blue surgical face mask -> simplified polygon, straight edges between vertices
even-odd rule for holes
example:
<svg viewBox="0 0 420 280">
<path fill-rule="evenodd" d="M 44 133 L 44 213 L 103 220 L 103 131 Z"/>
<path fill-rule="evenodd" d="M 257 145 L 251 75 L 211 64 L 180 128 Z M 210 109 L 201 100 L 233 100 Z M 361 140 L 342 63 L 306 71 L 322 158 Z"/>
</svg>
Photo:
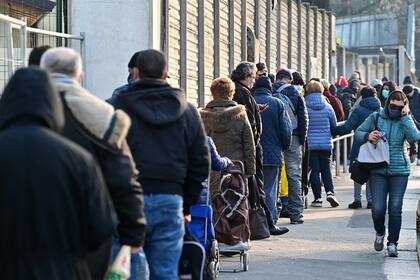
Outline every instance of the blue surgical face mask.
<svg viewBox="0 0 420 280">
<path fill-rule="evenodd" d="M 385 99 L 388 98 L 389 94 L 389 90 L 382 90 L 382 95 Z"/>
<path fill-rule="evenodd" d="M 399 109 L 392 109 L 390 105 L 388 105 L 388 114 L 391 119 L 396 119 L 400 117 L 401 115 L 401 110 Z"/>
</svg>

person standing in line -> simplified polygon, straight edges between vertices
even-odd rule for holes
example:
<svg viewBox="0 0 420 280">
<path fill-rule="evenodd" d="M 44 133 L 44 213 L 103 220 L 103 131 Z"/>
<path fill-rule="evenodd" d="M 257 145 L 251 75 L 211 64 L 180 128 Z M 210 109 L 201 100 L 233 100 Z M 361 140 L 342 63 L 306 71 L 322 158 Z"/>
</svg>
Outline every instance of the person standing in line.
<svg viewBox="0 0 420 280">
<path fill-rule="evenodd" d="M 321 174 L 327 196 L 327 200 L 333 208 L 339 206 L 339 204 L 334 194 L 334 188 L 331 170 L 331 158 L 333 146 L 331 130 L 335 128 L 337 123 L 334 111 L 331 105 L 324 99 L 323 95 L 324 89 L 321 83 L 314 81 L 310 81 L 306 87 L 306 94 L 305 99 L 308 109 L 309 120 L 308 143 L 308 147 L 310 151 L 310 163 L 311 171 L 310 180 L 314 196 L 314 200 L 311 205 L 314 207 L 322 207 L 321 181 L 320 174 Z"/>
<path fill-rule="evenodd" d="M 263 149 L 263 154 L 264 187 L 266 195 L 266 203 L 270 211 L 275 224 L 276 224 L 278 215 L 276 206 L 278 194 L 280 175 L 280 171 L 283 164 L 283 151 L 290 149 L 291 139 L 291 125 L 290 120 L 282 103 L 278 98 L 272 97 L 272 87 L 270 79 L 267 77 L 260 77 L 257 81 L 255 87 L 255 99 L 258 104 L 268 104 L 268 108 L 265 112 L 261 113 L 263 129 L 262 128 L 261 142 Z"/>
<path fill-rule="evenodd" d="M 81 57 L 77 52 L 69 48 L 53 48 L 45 52 L 41 59 L 40 67 L 49 72 L 54 86 L 63 102 L 66 123 L 63 130 L 62 135 L 83 147 L 92 155 L 99 164 L 116 211 L 118 220 L 117 225 L 117 232 L 120 245 L 126 245 L 131 247 L 134 254 L 140 251 L 144 241 L 146 230 L 146 223 L 143 208 L 142 186 L 136 181 L 137 171 L 133 162 L 131 153 L 126 142 L 126 136 L 130 126 L 130 118 L 122 110 L 114 110 L 112 106 L 90 93 L 79 84 L 83 78 L 83 73 Z M 90 269 L 93 279 L 103 279 L 108 268 L 111 255 L 112 239 L 95 253 L 91 253 L 88 257 Z"/>
<path fill-rule="evenodd" d="M 302 194 L 302 187 L 301 183 L 302 175 L 302 168 L 303 146 L 306 140 L 308 127 L 308 115 L 306 105 L 301 93 L 297 91 L 295 87 L 291 85 L 293 79 L 292 72 L 288 69 L 280 69 L 276 75 L 277 83 L 273 85 L 273 96 L 282 100 L 285 99 L 280 94 L 284 95 L 291 103 L 287 102 L 291 109 L 293 116 L 288 117 L 295 118 L 296 122 L 292 122 L 292 140 L 290 149 L 284 152 L 284 156 L 286 169 L 286 174 L 288 182 L 288 211 L 291 223 L 294 224 L 301 224 L 303 221 L 303 216 L 304 202 Z"/>
<path fill-rule="evenodd" d="M 344 121 L 345 116 L 342 104 L 341 101 L 335 96 L 330 93 L 329 88 L 330 85 L 328 81 L 324 79 L 321 79 L 321 83 L 324 89 L 323 95 L 324 93 L 324 95 L 328 100 L 334 110 L 336 118 L 338 122 Z"/>
<path fill-rule="evenodd" d="M 130 84 L 131 84 L 137 80 L 137 78 L 134 72 L 134 68 L 136 67 L 136 62 L 139 52 L 135 52 L 130 59 L 128 63 L 128 72 L 129 74 L 127 80 L 127 84 L 125 84 L 115 89 L 112 95 L 113 96 L 119 95 L 122 92 L 124 92 L 128 90 Z"/>
<path fill-rule="evenodd" d="M 416 89 L 413 85 L 405 85 L 402 89 L 402 90 L 407 97 L 409 102 L 410 111 L 412 115 L 412 117 L 418 128 L 420 121 L 420 95 Z M 420 146 L 420 142 L 416 143 L 412 143 L 410 146 L 410 160 L 411 162 L 415 162 L 417 157 L 417 166 L 420 166 L 420 151 L 419 153 Z"/>
<path fill-rule="evenodd" d="M 260 140 L 262 129 L 261 117 L 260 112 L 264 111 L 268 106 L 257 104 L 251 92 L 255 82 L 256 74 L 256 68 L 254 64 L 249 62 L 241 62 L 231 74 L 231 78 L 235 85 L 235 93 L 233 97 L 233 101 L 245 106 L 248 119 L 250 123 L 254 139 L 256 155 L 256 169 L 255 178 L 248 178 L 248 187 L 257 189 L 260 196 L 264 198 L 264 185 L 263 162 L 263 153 Z M 265 203 L 265 199 L 262 199 L 262 203 L 267 219 L 268 226 L 269 226 L 271 235 L 280 235 L 285 233 L 285 230 L 276 226 L 272 221 L 271 213 Z"/>
<path fill-rule="evenodd" d="M 127 136 L 127 141 L 139 172 L 138 180 L 144 188 L 145 213 L 148 224 L 144 248 L 150 271 L 150 279 L 178 279 L 178 262 L 181 256 L 184 232 L 184 222 L 189 222 L 191 207 L 198 201 L 202 188 L 202 184 L 208 177 L 210 169 L 210 156 L 204 129 L 197 109 L 185 100 L 185 93 L 180 89 L 171 87 L 166 80 L 168 73 L 168 66 L 165 54 L 157 50 L 150 49 L 142 51 L 138 54 L 134 71 L 137 81 L 131 84 L 126 92 L 122 92 L 110 101 L 116 109 L 121 109 L 131 115 L 132 125 Z"/>
<path fill-rule="evenodd" d="M 384 82 L 382 87 L 380 93 L 378 93 L 378 98 L 380 99 L 381 103 L 381 107 L 384 108 L 386 101 L 390 94 L 392 92 L 398 88 L 397 84 L 393 81 L 386 81 L 388 82 Z"/>
<path fill-rule="evenodd" d="M 413 143 L 420 140 L 420 133 L 417 128 L 410 113 L 408 100 L 405 94 L 398 90 L 394 90 L 389 96 L 385 104 L 385 107 L 378 112 L 370 115 L 356 131 L 355 136 L 356 140 L 363 143 L 369 141 L 376 144 L 382 137 L 386 138 L 389 145 L 389 153 L 390 157 L 389 165 L 384 168 L 374 169 L 370 171 L 369 181 L 372 194 L 372 217 L 376 234 L 374 244 L 375 251 L 382 251 L 384 246 L 384 238 L 386 233 L 385 226 L 385 217 L 388 207 L 388 235 L 387 252 L 389 257 L 398 257 L 398 251 L 397 247 L 401 228 L 402 218 L 402 208 L 404 196 L 407 186 L 410 173 L 410 161 L 407 155 L 405 147 L 405 142 Z M 379 130 L 374 130 L 376 126 Z"/>
<path fill-rule="evenodd" d="M 26 279 L 41 280 L 50 279 L 73 280 L 92 280 L 87 260 L 87 254 L 98 249 L 111 238 L 114 228 L 114 210 L 99 167 L 95 160 L 86 150 L 61 136 L 60 133 L 64 126 L 64 117 L 62 103 L 52 86 L 48 74 L 38 68 L 24 68 L 16 71 L 8 83 L 0 100 L 0 218 L 3 224 L 0 234 L 0 270 L 2 279 Z"/>
<path fill-rule="evenodd" d="M 361 101 L 358 108 L 352 113 L 347 121 L 343 124 L 336 127 L 332 129 L 333 135 L 343 135 L 348 134 L 355 130 L 365 121 L 367 117 L 381 108 L 380 100 L 376 96 L 376 90 L 372 87 L 368 86 L 361 89 Z M 361 190 L 362 186 L 354 181 L 354 201 L 347 206 L 351 209 L 357 209 L 362 208 L 362 203 L 361 201 L 362 197 Z M 360 147 L 363 143 L 358 141 L 354 141 L 351 150 L 349 159 L 350 163 L 350 167 L 354 163 L 358 155 Z M 366 192 L 367 208 L 371 210 L 372 202 L 372 198 L 369 183 L 366 183 Z"/>
<path fill-rule="evenodd" d="M 29 55 L 28 62 L 28 66 L 39 66 L 40 64 L 41 58 L 44 53 L 52 47 L 48 45 L 42 45 L 44 46 L 35 47 L 32 49 Z"/>
</svg>

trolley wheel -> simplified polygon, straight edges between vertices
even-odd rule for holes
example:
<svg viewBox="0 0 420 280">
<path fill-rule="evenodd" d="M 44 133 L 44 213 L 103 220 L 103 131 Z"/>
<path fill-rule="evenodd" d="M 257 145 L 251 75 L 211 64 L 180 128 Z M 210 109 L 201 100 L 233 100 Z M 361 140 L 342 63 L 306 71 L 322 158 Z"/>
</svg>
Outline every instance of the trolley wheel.
<svg viewBox="0 0 420 280">
<path fill-rule="evenodd" d="M 210 259 L 219 261 L 219 253 L 218 242 L 215 240 L 214 240 L 211 245 L 210 254 Z"/>
<path fill-rule="evenodd" d="M 249 270 L 249 256 L 248 252 L 244 252 L 242 255 L 242 259 L 241 257 L 242 263 L 242 270 L 246 272 L 247 271 Z"/>
</svg>

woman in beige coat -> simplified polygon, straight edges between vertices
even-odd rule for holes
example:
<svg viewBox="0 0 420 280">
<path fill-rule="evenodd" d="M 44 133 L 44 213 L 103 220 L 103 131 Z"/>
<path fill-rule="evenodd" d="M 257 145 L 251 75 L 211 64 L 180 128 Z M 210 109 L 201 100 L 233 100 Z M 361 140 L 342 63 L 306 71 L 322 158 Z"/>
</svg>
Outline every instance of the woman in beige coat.
<svg viewBox="0 0 420 280">
<path fill-rule="evenodd" d="M 245 107 L 232 100 L 235 92 L 235 84 L 229 78 L 221 77 L 213 81 L 211 87 L 211 91 L 213 99 L 205 108 L 200 111 L 201 116 L 208 136 L 212 138 L 220 155 L 235 160 L 241 160 L 244 164 L 246 176 L 251 176 L 255 174 L 255 146 L 251 127 L 247 115 Z M 212 180 L 212 184 L 211 192 L 214 193 L 214 180 Z"/>
</svg>

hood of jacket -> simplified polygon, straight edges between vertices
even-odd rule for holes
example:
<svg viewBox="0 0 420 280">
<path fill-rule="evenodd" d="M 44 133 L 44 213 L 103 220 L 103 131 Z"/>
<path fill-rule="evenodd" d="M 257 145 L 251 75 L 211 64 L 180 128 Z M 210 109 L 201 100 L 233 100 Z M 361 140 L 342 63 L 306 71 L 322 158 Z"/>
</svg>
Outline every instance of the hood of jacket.
<svg viewBox="0 0 420 280">
<path fill-rule="evenodd" d="M 48 74 L 41 70 L 34 68 L 24 68 L 16 71 L 4 90 L 0 100 L 0 130 L 12 124 L 16 121 L 34 121 L 39 123 L 48 128 L 57 132 L 61 131 L 64 126 L 64 116 L 62 104 L 58 96 L 52 86 Z"/>
<path fill-rule="evenodd" d="M 131 84 L 128 91 L 120 94 L 121 101 L 125 107 L 138 117 L 148 123 L 155 125 L 162 126 L 170 124 L 178 120 L 185 112 L 188 106 L 188 104 L 185 98 L 185 93 L 180 89 L 171 87 L 166 81 L 158 79 L 144 79 Z"/>
<path fill-rule="evenodd" d="M 307 107 L 313 110 L 321 110 L 325 108 L 327 104 L 327 103 L 322 93 L 311 93 L 305 97 L 305 99 Z"/>
<path fill-rule="evenodd" d="M 362 99 L 360 102 L 360 106 L 366 108 L 370 110 L 375 111 L 381 108 L 381 104 L 380 100 L 376 97 L 369 97 Z"/>
<path fill-rule="evenodd" d="M 206 108 L 200 110 L 200 114 L 203 121 L 206 127 L 213 131 L 220 133 L 225 132 L 231 129 L 230 123 L 234 120 L 247 117 L 245 106 L 239 105 L 234 101 L 230 100 L 214 100 L 207 104 Z"/>
<path fill-rule="evenodd" d="M 63 98 L 65 105 L 77 121 L 91 134 L 96 138 L 101 140 L 108 144 L 110 147 L 120 149 L 131 125 L 131 121 L 127 114 L 120 110 L 116 110 L 108 103 L 90 93 L 74 80 L 65 75 L 57 73 L 52 73 L 51 76 L 54 86 L 58 92 L 63 94 Z"/>
<path fill-rule="evenodd" d="M 272 93 L 269 89 L 265 88 L 261 88 L 263 87 L 255 89 L 254 96 L 259 96 L 264 95 L 271 96 L 272 94 Z"/>
</svg>

